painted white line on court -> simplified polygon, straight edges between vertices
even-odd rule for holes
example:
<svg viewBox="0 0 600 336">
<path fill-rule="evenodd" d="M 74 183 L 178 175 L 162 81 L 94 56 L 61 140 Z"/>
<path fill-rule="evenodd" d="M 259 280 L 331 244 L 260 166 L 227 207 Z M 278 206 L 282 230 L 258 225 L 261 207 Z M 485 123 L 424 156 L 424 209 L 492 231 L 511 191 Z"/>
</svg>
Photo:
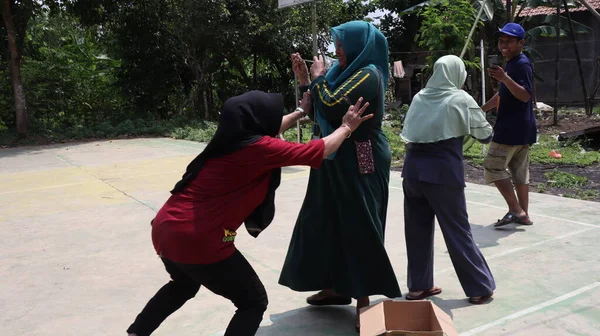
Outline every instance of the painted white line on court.
<svg viewBox="0 0 600 336">
<path fill-rule="evenodd" d="M 600 229 L 600 227 L 595 227 L 593 228 L 585 229 L 573 232 L 560 236 L 534 243 L 527 246 L 520 247 L 501 252 L 490 256 L 485 258 L 490 260 L 499 258 L 509 254 L 521 251 L 530 248 L 542 245 L 551 242 L 556 241 L 583 233 L 591 231 L 596 229 Z"/>
<path fill-rule="evenodd" d="M 537 217 L 542 217 L 560 221 L 563 221 L 575 224 L 591 227 L 597 228 L 600 227 L 600 225 L 597 225 L 586 223 L 570 220 L 562 218 L 559 218 L 551 216 L 543 215 L 535 213 L 531 213 L 532 216 Z M 470 201 L 467 200 L 467 203 L 477 205 L 506 210 L 506 207 L 502 207 L 483 203 L 478 202 Z M 403 188 L 390 186 L 389 188 L 393 189 L 402 190 L 402 189 Z"/>
<path fill-rule="evenodd" d="M 534 213 L 531 213 L 532 217 L 541 217 L 556 220 L 568 222 L 574 224 L 591 227 L 600 227 L 600 225 L 596 225 L 582 222 L 575 221 L 562 218 L 559 218 L 551 216 Z M 506 210 L 506 207 L 501 207 L 482 203 L 470 201 L 466 202 L 469 203 L 482 206 L 486 206 L 501 209 Z"/>
<path fill-rule="evenodd" d="M 480 194 L 492 197 L 494 197 L 502 199 L 502 195 L 500 194 L 493 194 L 479 191 L 471 190 L 467 188 L 466 187 L 465 192 L 469 193 L 473 193 Z M 577 199 L 577 201 L 588 203 L 592 204 L 597 205 L 598 202 L 587 200 Z M 542 195 L 543 195 L 546 197 L 557 197 L 554 195 L 548 194 L 544 194 L 536 193 Z"/>
<path fill-rule="evenodd" d="M 561 236 L 552 238 L 538 242 L 525 246 L 515 248 L 494 254 L 489 256 L 485 256 L 485 259 L 489 261 L 500 258 L 513 253 L 519 252 L 523 250 L 531 248 L 562 239 L 598 229 L 600 229 L 598 226 L 593 228 L 584 229 L 566 234 Z M 439 275 L 449 273 L 455 270 L 454 267 L 448 267 L 435 273 L 435 275 Z"/>
<path fill-rule="evenodd" d="M 14 190 L 10 191 L 0 192 L 0 195 L 8 194 L 25 192 L 42 190 L 56 188 L 68 187 L 72 186 L 88 184 L 93 183 L 103 183 L 105 180 L 99 179 L 92 180 L 83 182 L 72 183 L 57 185 L 41 187 L 19 190 Z M 303 172 L 296 172 L 289 174 L 284 173 L 282 179 L 283 180 L 291 180 L 300 178 L 307 177 L 306 172 L 302 171 Z M 175 173 L 182 173 L 178 169 L 173 171 L 141 175 L 136 175 L 129 178 L 135 178 L 155 176 L 164 175 Z M 113 180 L 119 180 L 123 178 L 114 178 Z M 286 178 L 286 175 L 291 176 Z M 300 174 L 302 176 L 296 176 Z"/>
<path fill-rule="evenodd" d="M 522 310 L 481 326 L 460 334 L 460 336 L 468 336 L 475 335 L 482 332 L 494 327 L 498 326 L 506 322 L 512 321 L 537 311 L 564 301 L 600 286 L 600 282 L 596 282 L 589 285 L 576 290 L 556 298 L 539 304 L 526 309 Z"/>
</svg>

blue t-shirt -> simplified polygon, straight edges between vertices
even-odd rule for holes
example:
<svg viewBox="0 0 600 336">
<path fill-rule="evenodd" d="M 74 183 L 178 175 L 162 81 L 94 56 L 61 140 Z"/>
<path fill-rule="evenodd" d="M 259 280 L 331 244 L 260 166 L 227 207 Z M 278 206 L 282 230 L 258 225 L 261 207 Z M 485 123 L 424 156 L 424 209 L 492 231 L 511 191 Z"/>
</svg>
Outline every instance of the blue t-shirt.
<svg viewBox="0 0 600 336">
<path fill-rule="evenodd" d="M 407 151 L 403 167 L 402 177 L 406 179 L 454 187 L 465 188 L 463 156 L 463 137 L 457 137 L 433 143 L 412 143 L 407 146 Z"/>
<path fill-rule="evenodd" d="M 530 145 L 536 142 L 537 129 L 535 116 L 533 110 L 533 70 L 531 62 L 523 53 L 508 60 L 505 70 L 509 76 L 518 84 L 525 88 L 531 95 L 531 99 L 527 102 L 523 102 L 516 98 L 504 84 L 500 83 L 499 88 L 499 101 L 498 114 L 494 130 L 494 134 L 493 141 L 500 144 L 511 145 Z"/>
</svg>

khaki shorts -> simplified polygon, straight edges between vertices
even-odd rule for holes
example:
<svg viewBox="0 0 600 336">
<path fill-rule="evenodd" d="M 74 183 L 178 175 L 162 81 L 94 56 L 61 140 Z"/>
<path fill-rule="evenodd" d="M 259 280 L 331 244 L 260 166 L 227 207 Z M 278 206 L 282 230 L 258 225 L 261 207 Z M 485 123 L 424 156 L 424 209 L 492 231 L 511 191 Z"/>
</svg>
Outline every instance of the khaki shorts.
<svg viewBox="0 0 600 336">
<path fill-rule="evenodd" d="M 484 177 L 485 183 L 492 183 L 501 180 L 511 178 L 514 184 L 520 184 L 524 185 L 529 184 L 529 158 L 530 145 L 505 145 L 491 142 L 486 156 L 483 163 L 484 171 Z"/>
</svg>

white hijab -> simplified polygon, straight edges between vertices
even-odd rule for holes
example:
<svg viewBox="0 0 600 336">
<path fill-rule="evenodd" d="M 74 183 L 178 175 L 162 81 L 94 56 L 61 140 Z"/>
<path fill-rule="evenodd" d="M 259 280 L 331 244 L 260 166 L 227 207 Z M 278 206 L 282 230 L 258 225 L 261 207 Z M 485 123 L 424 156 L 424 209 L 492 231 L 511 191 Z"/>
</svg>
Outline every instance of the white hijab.
<svg viewBox="0 0 600 336">
<path fill-rule="evenodd" d="M 457 137 L 469 135 L 481 140 L 488 138 L 492 133 L 492 128 L 485 118 L 485 114 L 476 102 L 468 93 L 461 89 L 467 79 L 467 74 L 464 63 L 458 56 L 448 55 L 442 57 L 435 62 L 433 76 L 428 80 L 426 87 L 414 97 L 406 116 L 401 136 L 405 141 L 413 143 L 431 143 Z"/>
</svg>

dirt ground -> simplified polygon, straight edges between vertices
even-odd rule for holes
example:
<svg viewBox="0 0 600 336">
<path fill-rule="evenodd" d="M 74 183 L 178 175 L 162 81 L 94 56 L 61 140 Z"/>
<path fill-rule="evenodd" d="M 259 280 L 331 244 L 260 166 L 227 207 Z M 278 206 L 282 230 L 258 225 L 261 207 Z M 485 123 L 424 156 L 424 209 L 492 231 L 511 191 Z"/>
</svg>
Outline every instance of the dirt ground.
<svg viewBox="0 0 600 336">
<path fill-rule="evenodd" d="M 572 194 L 573 190 L 549 187 L 547 185 L 548 179 L 543 175 L 546 173 L 557 168 L 561 171 L 570 173 L 588 178 L 589 182 L 583 189 L 588 189 L 600 191 L 600 164 L 596 164 L 588 167 L 582 167 L 571 165 L 549 164 L 533 164 L 530 166 L 531 190 L 537 192 L 541 192 L 553 195 L 562 196 L 566 194 Z M 538 112 L 538 129 L 540 134 L 551 135 L 557 135 L 563 132 L 568 132 L 580 130 L 591 127 L 600 126 L 600 115 L 587 116 L 582 109 L 572 109 L 559 112 L 559 122 L 557 126 L 553 125 L 553 112 Z M 482 167 L 465 162 L 465 173 L 467 182 L 483 184 L 483 171 Z M 600 195 L 592 200 L 600 202 Z M 543 183 L 542 190 L 538 187 Z"/>
<path fill-rule="evenodd" d="M 544 193 L 552 195 L 561 196 L 573 194 L 574 190 L 552 187 L 548 186 L 548 180 L 545 176 L 546 173 L 555 169 L 580 176 L 586 177 L 589 181 L 581 190 L 594 190 L 598 191 L 599 196 L 590 200 L 600 202 L 600 163 L 585 167 L 581 167 L 574 165 L 548 164 L 531 164 L 530 169 L 531 191 Z M 540 134 L 555 136 L 563 132 L 569 132 L 584 129 L 590 127 L 600 126 L 600 115 L 587 116 L 582 109 L 572 109 L 563 111 L 559 115 L 559 122 L 557 126 L 553 126 L 553 117 L 552 112 L 537 112 L 538 126 Z M 481 166 L 465 161 L 465 178 L 468 183 L 484 184 L 483 175 L 483 169 Z M 398 171 L 402 170 L 401 162 L 397 162 L 392 170 Z M 490 121 L 494 123 L 493 116 Z"/>
<path fill-rule="evenodd" d="M 547 186 L 548 179 L 544 175 L 544 174 L 557 168 L 561 171 L 571 173 L 580 176 L 588 177 L 589 181 L 587 185 L 580 189 L 586 189 L 600 191 L 600 164 L 596 164 L 588 167 L 581 167 L 569 165 L 531 164 L 530 169 L 531 191 L 536 192 L 541 192 L 552 195 L 563 196 L 566 194 L 573 194 L 573 190 L 551 187 Z M 465 161 L 465 173 L 466 181 L 471 183 L 484 184 L 483 177 L 483 168 Z M 590 200 L 600 202 L 600 196 Z M 544 185 L 540 191 L 540 184 Z"/>
<path fill-rule="evenodd" d="M 563 132 L 569 132 L 584 129 L 590 127 L 600 126 L 600 115 L 596 114 L 591 116 L 587 116 L 582 109 L 574 109 L 572 110 L 568 110 L 563 113 L 559 113 L 559 121 L 557 126 L 553 126 L 553 112 L 538 112 L 538 129 L 541 134 L 557 135 Z"/>
</svg>

